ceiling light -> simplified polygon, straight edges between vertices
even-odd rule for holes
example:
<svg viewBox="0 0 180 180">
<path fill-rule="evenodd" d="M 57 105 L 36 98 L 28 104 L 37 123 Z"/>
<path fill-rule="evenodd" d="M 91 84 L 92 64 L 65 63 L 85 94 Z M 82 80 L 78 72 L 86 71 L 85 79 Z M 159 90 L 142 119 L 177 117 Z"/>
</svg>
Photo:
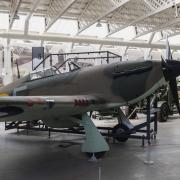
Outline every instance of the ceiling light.
<svg viewBox="0 0 180 180">
<path fill-rule="evenodd" d="M 99 20 L 98 23 L 97 22 L 96 27 L 102 27 L 102 25 Z"/>
</svg>

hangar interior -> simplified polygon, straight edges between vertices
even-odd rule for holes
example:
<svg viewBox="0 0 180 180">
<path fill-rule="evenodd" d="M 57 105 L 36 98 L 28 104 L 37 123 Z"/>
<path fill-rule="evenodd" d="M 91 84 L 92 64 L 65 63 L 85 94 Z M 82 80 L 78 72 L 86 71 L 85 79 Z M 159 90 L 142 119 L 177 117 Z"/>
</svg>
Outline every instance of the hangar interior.
<svg viewBox="0 0 180 180">
<path fill-rule="evenodd" d="M 20 69 L 22 74 L 26 74 L 31 67 L 26 64 L 32 59 L 31 48 L 35 46 L 44 46 L 45 50 L 45 54 L 54 53 L 108 50 L 122 56 L 124 60 L 135 60 L 139 58 L 152 59 L 160 59 L 163 51 L 165 39 L 167 35 L 173 50 L 173 57 L 178 59 L 179 25 L 179 2 L 172 0 L 143 0 L 135 1 L 129 0 L 83 1 L 79 0 L 69 1 L 64 0 L 60 1 L 40 1 L 42 0 L 30 1 L 20 0 L 8 1 L 2 0 L 0 3 L 0 17 L 1 59 L 1 63 L 6 62 L 1 66 L 0 73 L 6 84 L 12 81 L 12 71 L 9 67 L 13 66 L 10 61 L 11 55 L 13 62 L 19 61 L 22 66 Z M 3 58 L 8 60 L 3 60 Z"/>
<path fill-rule="evenodd" d="M 43 71 L 50 67 L 56 66 L 61 68 L 61 72 L 71 68 L 62 63 L 72 61 L 83 67 L 93 66 L 110 63 L 123 61 L 127 62 L 132 61 L 136 62 L 140 59 L 146 62 L 151 61 L 159 61 L 166 59 L 167 51 L 167 36 L 170 46 L 173 59 L 180 61 L 180 0 L 0 0 L 0 86 L 3 87 L 13 82 L 30 74 L 32 80 L 41 78 L 37 71 Z M 153 123 L 151 123 L 151 112 L 150 101 L 148 107 L 148 98 L 141 105 L 137 103 L 135 106 L 128 107 L 130 112 L 127 116 L 129 117 L 138 131 L 146 134 L 141 136 L 137 135 L 132 131 L 132 136 L 128 135 L 128 141 L 118 143 L 109 135 L 109 131 L 117 123 L 117 119 L 113 117 L 114 112 L 108 112 L 108 115 L 104 112 L 99 113 L 95 112 L 92 114 L 95 124 L 104 130 L 108 130 L 106 134 L 111 150 L 100 160 L 90 158 L 96 162 L 89 162 L 86 156 L 82 155 L 79 149 L 84 139 L 83 133 L 80 128 L 79 133 L 72 133 L 72 128 L 70 131 L 56 130 L 47 129 L 43 127 L 40 132 L 36 129 L 30 128 L 28 123 L 19 127 L 19 121 L 15 123 L 0 123 L 0 162 L 0 179 L 7 180 L 35 179 L 90 180 L 95 179 L 104 180 L 133 179 L 135 180 L 168 179 L 178 180 L 180 175 L 178 169 L 180 162 L 178 158 L 180 152 L 179 147 L 180 143 L 179 139 L 179 115 L 176 109 L 177 102 L 172 102 L 167 94 L 168 88 L 164 87 L 152 95 L 151 103 L 157 97 L 160 105 L 153 107 L 155 110 L 159 108 L 162 114 L 155 113 Z M 35 54 L 41 50 L 43 55 L 39 59 L 33 58 L 33 48 Z M 127 139 L 123 137 L 120 141 L 126 141 Z M 75 68 L 80 68 L 75 63 Z M 81 102 L 80 106 L 86 106 Z M 176 91 L 180 90 L 178 85 Z M 40 123 L 38 126 L 45 126 Z M 59 72 L 59 68 L 54 70 Z M 136 115 L 132 118 L 132 114 Z M 165 122 L 157 122 L 157 120 Z"/>
</svg>

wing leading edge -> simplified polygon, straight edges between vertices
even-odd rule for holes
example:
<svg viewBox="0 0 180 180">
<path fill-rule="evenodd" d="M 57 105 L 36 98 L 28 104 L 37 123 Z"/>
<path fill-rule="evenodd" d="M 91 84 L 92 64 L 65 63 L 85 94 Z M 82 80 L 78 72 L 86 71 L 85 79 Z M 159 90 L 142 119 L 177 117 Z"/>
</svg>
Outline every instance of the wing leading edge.
<svg viewBox="0 0 180 180">
<path fill-rule="evenodd" d="M 0 121 L 4 121 L 27 120 L 31 120 L 35 119 L 42 118 L 48 113 L 52 115 L 68 115 L 66 116 L 72 115 L 81 114 L 96 108 L 101 105 L 102 105 L 103 101 L 94 96 L 85 95 L 83 96 L 4 96 L 0 97 Z M 26 119 L 21 119 L 24 118 Z"/>
</svg>

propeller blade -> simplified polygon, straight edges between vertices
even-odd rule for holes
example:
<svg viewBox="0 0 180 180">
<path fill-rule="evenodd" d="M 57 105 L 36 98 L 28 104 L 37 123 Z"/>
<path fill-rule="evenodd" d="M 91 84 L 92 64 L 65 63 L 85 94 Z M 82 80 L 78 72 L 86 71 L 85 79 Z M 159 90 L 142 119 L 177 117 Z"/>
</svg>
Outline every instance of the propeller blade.
<svg viewBox="0 0 180 180">
<path fill-rule="evenodd" d="M 180 112 L 179 99 L 178 95 L 177 86 L 176 78 L 172 78 L 171 80 L 170 78 L 169 84 L 170 88 L 173 98 L 174 101 L 176 105 L 177 109 L 180 115 Z"/>
<path fill-rule="evenodd" d="M 162 66 L 165 67 L 166 66 L 166 62 L 163 56 L 161 56 L 161 58 Z"/>
<path fill-rule="evenodd" d="M 176 77 L 180 75 L 180 62 L 175 60 L 173 60 L 171 51 L 168 39 L 168 36 L 166 39 L 166 57 L 165 61 L 164 59 L 161 55 L 162 63 L 162 68 L 164 75 L 165 78 L 168 82 L 169 80 L 169 85 L 174 102 L 176 105 L 177 109 L 180 115 L 180 109 L 178 93 L 177 86 Z"/>
<path fill-rule="evenodd" d="M 166 37 L 166 59 L 168 60 L 172 60 L 173 59 L 172 56 L 171 49 L 169 44 L 168 37 Z"/>
<path fill-rule="evenodd" d="M 165 61 L 165 60 L 163 56 L 161 54 L 161 59 L 164 63 Z"/>
</svg>

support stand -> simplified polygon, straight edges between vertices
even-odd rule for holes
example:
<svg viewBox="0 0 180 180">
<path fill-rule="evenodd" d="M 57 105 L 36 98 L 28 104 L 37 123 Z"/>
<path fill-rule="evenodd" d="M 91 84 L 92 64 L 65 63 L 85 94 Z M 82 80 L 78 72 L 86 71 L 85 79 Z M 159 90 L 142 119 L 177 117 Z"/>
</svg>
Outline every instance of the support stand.
<svg viewBox="0 0 180 180">
<path fill-rule="evenodd" d="M 150 97 L 148 97 L 147 100 L 147 127 L 146 136 L 148 144 L 151 144 L 151 106 Z"/>
<path fill-rule="evenodd" d="M 158 130 L 157 115 L 157 102 L 158 102 L 156 97 L 154 104 L 154 108 L 156 111 L 154 114 L 154 120 L 155 118 L 154 125 L 154 135 L 153 133 L 154 137 L 153 135 L 154 140 L 156 140 L 156 137 Z"/>
<path fill-rule="evenodd" d="M 132 128 L 129 128 L 128 121 L 129 123 L 129 120 L 123 121 L 125 122 L 121 121 L 119 122 L 121 123 L 115 126 L 116 130 L 113 135 L 113 141 L 114 143 L 116 139 L 117 140 L 121 142 L 125 142 L 126 140 L 130 138 L 137 139 L 141 139 L 142 141 L 142 145 L 144 148 L 145 142 L 146 139 L 149 146 L 150 145 L 152 139 L 156 139 L 157 129 L 157 98 L 155 93 L 154 95 L 150 97 L 147 97 L 146 102 L 147 102 L 146 107 L 146 121 L 137 125 L 136 125 Z M 118 131 L 119 132 L 123 131 L 122 138 L 120 133 L 118 135 Z M 127 127 L 127 131 L 123 126 L 124 125 Z M 150 125 L 153 123 L 153 126 Z M 128 127 L 129 129 L 128 131 Z M 117 132 L 117 135 L 116 133 Z"/>
<path fill-rule="evenodd" d="M 94 152 L 92 156 L 89 160 L 91 162 L 98 162 L 98 159 L 96 158 Z"/>
<path fill-rule="evenodd" d="M 132 128 L 125 134 L 123 134 L 123 138 L 141 139 L 142 141 L 142 145 L 144 148 L 146 139 L 149 146 L 150 145 L 152 139 L 156 140 L 157 130 L 158 130 L 157 123 L 157 99 L 155 94 L 152 98 L 148 97 L 147 100 L 147 116 L 146 121 L 137 125 Z M 57 128 L 49 128 L 47 127 L 42 123 L 32 127 L 27 121 L 22 121 L 24 122 L 6 122 L 5 124 L 5 128 L 6 130 L 11 129 L 15 129 L 17 128 L 18 133 L 20 129 L 24 129 L 27 130 L 27 135 L 29 132 L 29 130 L 40 131 L 47 131 L 48 133 L 48 137 L 50 138 L 52 132 L 68 133 L 75 134 L 85 134 L 84 128 L 81 126 L 76 127 L 72 128 L 65 128 L 61 129 Z M 113 134 L 112 132 L 114 128 L 108 127 L 97 127 L 100 131 L 102 135 L 107 137 L 109 141 L 110 137 L 112 137 L 114 143 L 117 136 L 118 135 Z M 152 122 L 153 124 L 152 129 L 151 126 Z"/>
<path fill-rule="evenodd" d="M 153 165 L 154 163 L 155 162 L 151 160 L 151 145 L 148 145 L 147 148 L 147 156 L 145 162 L 144 160 L 144 164 L 149 165 Z"/>
</svg>

